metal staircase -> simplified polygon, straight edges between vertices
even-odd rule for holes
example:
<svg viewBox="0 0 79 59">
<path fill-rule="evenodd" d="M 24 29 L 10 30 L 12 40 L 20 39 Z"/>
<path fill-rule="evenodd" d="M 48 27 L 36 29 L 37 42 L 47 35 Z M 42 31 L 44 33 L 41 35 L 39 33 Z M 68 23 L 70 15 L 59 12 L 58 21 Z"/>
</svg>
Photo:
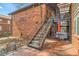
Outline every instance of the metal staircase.
<svg viewBox="0 0 79 59">
<path fill-rule="evenodd" d="M 46 21 L 41 28 L 37 34 L 28 44 L 28 46 L 39 49 L 41 49 L 44 43 L 46 37 L 48 33 L 51 26 L 52 21 L 51 23 L 52 19 L 48 19 L 50 20 L 46 20 Z"/>
</svg>

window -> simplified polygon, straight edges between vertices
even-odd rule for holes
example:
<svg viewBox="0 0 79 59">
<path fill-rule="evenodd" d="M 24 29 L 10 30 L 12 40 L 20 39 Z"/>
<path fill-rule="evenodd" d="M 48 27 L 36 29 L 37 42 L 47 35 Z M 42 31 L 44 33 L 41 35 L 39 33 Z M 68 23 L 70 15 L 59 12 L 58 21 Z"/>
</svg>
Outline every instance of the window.
<svg viewBox="0 0 79 59">
<path fill-rule="evenodd" d="M 61 27 L 61 32 L 67 32 L 67 27 L 63 27 L 65 26 Z"/>
<path fill-rule="evenodd" d="M 68 26 L 68 21 L 62 21 L 61 24 L 61 32 L 68 32 L 69 28 L 68 30 L 69 24 Z"/>
<path fill-rule="evenodd" d="M 1 19 L 0 19 L 1 22 L 3 20 Z"/>
<path fill-rule="evenodd" d="M 0 26 L 0 31 L 2 31 L 2 26 Z"/>
<path fill-rule="evenodd" d="M 10 24 L 10 20 L 8 20 L 8 24 Z"/>
<path fill-rule="evenodd" d="M 76 17 L 75 22 L 75 34 L 79 35 L 79 17 Z"/>
</svg>

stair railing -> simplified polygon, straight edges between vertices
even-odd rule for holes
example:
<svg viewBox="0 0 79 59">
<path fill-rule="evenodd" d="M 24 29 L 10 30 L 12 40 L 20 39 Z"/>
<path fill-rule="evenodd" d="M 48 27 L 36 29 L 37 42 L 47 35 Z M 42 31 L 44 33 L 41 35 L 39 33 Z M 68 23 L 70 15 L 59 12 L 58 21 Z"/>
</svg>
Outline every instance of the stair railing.
<svg viewBox="0 0 79 59">
<path fill-rule="evenodd" d="M 47 30 L 46 34 L 45 34 L 40 46 L 40 50 L 43 46 L 44 42 L 47 35 L 47 33 L 48 33 L 52 23 L 49 23 L 53 20 L 51 19 L 49 19 L 47 26 L 46 30 L 47 28 L 46 32 Z"/>
<path fill-rule="evenodd" d="M 29 39 L 27 43 L 27 46 L 29 44 L 33 38 L 35 38 L 38 33 L 45 23 L 46 21 L 47 23 L 47 16 L 45 14 L 45 19 L 42 23 L 39 29 L 36 34 L 32 37 L 32 39 Z"/>
<path fill-rule="evenodd" d="M 44 36 L 43 40 L 41 41 L 41 45 L 39 47 L 40 50 L 42 46 L 45 39 L 45 38 L 51 26 L 51 23 L 50 22 L 51 22 L 51 19 L 48 20 L 42 25 L 42 28 L 40 28 L 39 32 L 37 34 L 40 32 L 41 29 L 43 28 L 44 25 L 45 28 L 41 31 L 44 32 L 44 30 L 47 31 Z M 31 43 L 33 39 L 29 43 Z M 46 28 L 47 30 L 45 30 Z M 36 36 L 34 37 L 35 38 Z M 40 36 L 39 39 L 40 39 Z M 47 23 L 46 22 L 47 22 Z M 45 24 L 46 23 L 46 24 Z"/>
</svg>

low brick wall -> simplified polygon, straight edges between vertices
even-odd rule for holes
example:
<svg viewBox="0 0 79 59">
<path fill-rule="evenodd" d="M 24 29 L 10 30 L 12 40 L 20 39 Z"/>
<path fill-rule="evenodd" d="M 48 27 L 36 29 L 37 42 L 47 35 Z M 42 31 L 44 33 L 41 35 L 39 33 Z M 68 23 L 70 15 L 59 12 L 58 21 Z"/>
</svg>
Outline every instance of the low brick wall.
<svg viewBox="0 0 79 59">
<path fill-rule="evenodd" d="M 74 35 L 72 40 L 72 44 L 75 51 L 76 51 L 75 54 L 78 55 L 79 55 L 79 37 L 76 35 Z"/>
</svg>

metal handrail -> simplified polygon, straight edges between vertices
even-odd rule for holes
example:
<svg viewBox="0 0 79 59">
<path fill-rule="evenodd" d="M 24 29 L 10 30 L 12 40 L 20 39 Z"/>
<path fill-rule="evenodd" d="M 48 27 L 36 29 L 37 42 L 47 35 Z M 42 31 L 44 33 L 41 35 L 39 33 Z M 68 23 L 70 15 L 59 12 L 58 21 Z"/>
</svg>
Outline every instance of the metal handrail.
<svg viewBox="0 0 79 59">
<path fill-rule="evenodd" d="M 40 43 L 39 49 L 42 47 L 43 43 L 48 32 L 51 26 L 51 23 L 52 19 L 48 19 L 50 20 L 46 21 L 46 25 L 45 22 L 42 27 L 43 28 L 40 28 L 39 32 L 37 34 L 41 33 L 40 32 L 40 30 L 43 30 L 41 32 L 45 32 L 46 31 L 46 33 L 44 35 L 43 39 Z M 31 40 L 29 44 L 33 42 L 31 41 L 34 40 L 35 37 L 37 37 L 36 35 L 32 40 Z M 38 37 L 40 39 L 41 35 Z"/>
<path fill-rule="evenodd" d="M 42 22 L 42 24 L 37 32 L 32 38 L 32 39 L 31 39 L 27 42 L 27 46 L 29 44 L 34 37 L 35 39 L 35 37 L 38 33 L 45 23 L 47 19 L 46 18 L 47 18 L 45 14 L 45 20 Z"/>
</svg>

